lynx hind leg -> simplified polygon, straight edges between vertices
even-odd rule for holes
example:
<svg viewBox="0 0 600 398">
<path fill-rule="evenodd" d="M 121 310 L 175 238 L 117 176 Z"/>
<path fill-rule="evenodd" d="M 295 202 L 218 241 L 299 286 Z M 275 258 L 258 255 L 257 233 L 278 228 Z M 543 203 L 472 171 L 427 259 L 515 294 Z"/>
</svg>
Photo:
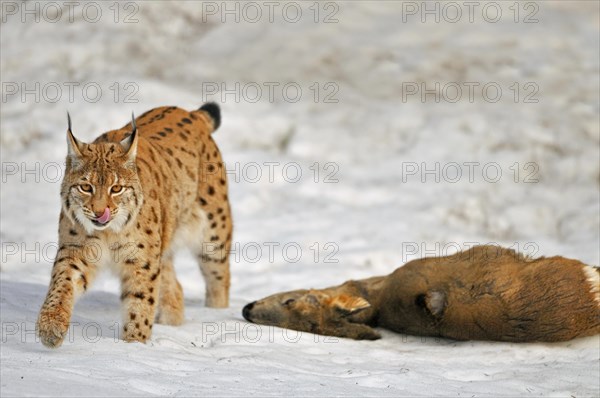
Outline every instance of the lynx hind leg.
<svg viewBox="0 0 600 398">
<path fill-rule="evenodd" d="M 229 255 L 232 237 L 232 220 L 230 207 L 227 194 L 227 184 L 224 166 L 212 139 L 207 147 L 205 168 L 214 170 L 214 174 L 206 173 L 206 179 L 199 185 L 198 196 L 198 201 L 206 219 L 206 227 L 203 235 L 202 248 L 197 254 L 201 271 L 205 280 L 206 288 L 206 307 L 224 308 L 229 306 L 230 266 Z"/>
<path fill-rule="evenodd" d="M 205 281 L 206 289 L 206 306 L 217 308 L 226 308 L 229 304 L 230 272 L 229 254 L 231 245 L 232 227 L 229 206 L 227 202 L 210 206 L 205 206 L 204 210 L 208 221 L 208 226 L 205 230 L 201 252 L 198 253 L 198 259 L 201 271 Z"/>
<path fill-rule="evenodd" d="M 230 277 L 228 253 L 223 256 L 214 256 L 203 254 L 199 256 L 200 268 L 205 281 L 206 289 L 206 306 L 216 308 L 226 308 L 229 304 L 229 297 Z"/>
<path fill-rule="evenodd" d="M 173 265 L 173 255 L 170 254 L 163 257 L 161 266 L 158 310 L 156 316 L 156 322 L 160 324 L 172 325 L 176 326 L 182 324 L 184 320 L 184 304 L 183 289 L 177 279 Z"/>
</svg>

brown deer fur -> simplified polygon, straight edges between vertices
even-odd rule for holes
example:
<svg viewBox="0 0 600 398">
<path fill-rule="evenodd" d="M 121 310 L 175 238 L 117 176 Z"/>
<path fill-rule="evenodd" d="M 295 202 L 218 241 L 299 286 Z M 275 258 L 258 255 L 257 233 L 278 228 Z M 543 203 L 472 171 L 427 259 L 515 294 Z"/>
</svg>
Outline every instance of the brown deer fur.
<svg viewBox="0 0 600 398">
<path fill-rule="evenodd" d="M 376 339 L 381 336 L 371 327 L 381 327 L 401 333 L 428 336 L 437 336 L 461 340 L 492 340 L 516 342 L 537 341 L 561 341 L 600 333 L 600 271 L 575 260 L 559 257 L 530 259 L 511 250 L 493 246 L 478 246 L 469 250 L 445 257 L 425 258 L 409 262 L 387 276 L 347 282 L 342 285 L 321 290 L 302 290 L 277 294 L 249 304 L 243 310 L 244 317 L 249 321 L 321 334 L 358 339 Z"/>
</svg>

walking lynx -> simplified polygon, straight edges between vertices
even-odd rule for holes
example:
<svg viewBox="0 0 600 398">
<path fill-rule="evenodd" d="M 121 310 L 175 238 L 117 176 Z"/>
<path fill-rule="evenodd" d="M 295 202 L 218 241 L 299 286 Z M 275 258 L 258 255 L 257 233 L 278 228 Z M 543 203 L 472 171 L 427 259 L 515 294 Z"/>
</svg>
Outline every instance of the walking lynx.
<svg viewBox="0 0 600 398">
<path fill-rule="evenodd" d="M 144 342 L 150 338 L 154 322 L 178 326 L 184 319 L 183 290 L 176 278 L 173 266 L 173 251 L 180 247 L 188 247 L 197 258 L 206 284 L 206 305 L 210 307 L 228 307 L 230 281 L 229 253 L 232 236 L 232 219 L 228 200 L 226 174 L 219 151 L 211 135 L 220 125 L 220 110 L 217 104 L 209 103 L 192 112 L 175 107 L 161 107 L 150 110 L 120 129 L 107 132 L 90 144 L 78 141 L 72 133 L 70 117 L 67 135 L 68 151 L 65 174 L 61 188 L 62 208 L 59 219 L 59 247 L 52 271 L 50 286 L 38 318 L 37 329 L 43 344 L 49 347 L 60 347 L 67 332 L 75 301 L 90 285 L 99 269 L 109 266 L 118 274 L 121 284 L 121 297 L 124 322 L 122 336 L 124 340 Z"/>
</svg>

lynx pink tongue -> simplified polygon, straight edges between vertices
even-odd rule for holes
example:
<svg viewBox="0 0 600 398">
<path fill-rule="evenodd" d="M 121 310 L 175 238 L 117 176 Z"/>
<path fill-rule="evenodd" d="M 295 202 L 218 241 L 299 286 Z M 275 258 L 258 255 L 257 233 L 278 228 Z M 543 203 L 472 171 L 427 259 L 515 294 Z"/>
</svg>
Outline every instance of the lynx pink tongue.
<svg viewBox="0 0 600 398">
<path fill-rule="evenodd" d="M 102 216 L 96 219 L 99 223 L 103 224 L 107 223 L 110 219 L 111 214 L 110 213 L 110 209 L 107 207 L 104 212 Z"/>
</svg>

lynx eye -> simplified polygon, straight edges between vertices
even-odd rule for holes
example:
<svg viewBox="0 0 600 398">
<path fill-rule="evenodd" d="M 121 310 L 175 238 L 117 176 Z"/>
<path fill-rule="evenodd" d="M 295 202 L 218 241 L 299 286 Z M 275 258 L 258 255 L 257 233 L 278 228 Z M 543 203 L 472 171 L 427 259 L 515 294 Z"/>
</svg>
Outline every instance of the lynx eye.
<svg viewBox="0 0 600 398">
<path fill-rule="evenodd" d="M 119 193 L 123 190 L 123 186 L 119 185 L 113 185 L 110 190 L 111 193 L 115 194 Z"/>
<path fill-rule="evenodd" d="M 78 188 L 81 192 L 88 193 L 92 193 L 93 191 L 93 187 L 89 184 L 80 184 L 78 187 Z"/>
</svg>

